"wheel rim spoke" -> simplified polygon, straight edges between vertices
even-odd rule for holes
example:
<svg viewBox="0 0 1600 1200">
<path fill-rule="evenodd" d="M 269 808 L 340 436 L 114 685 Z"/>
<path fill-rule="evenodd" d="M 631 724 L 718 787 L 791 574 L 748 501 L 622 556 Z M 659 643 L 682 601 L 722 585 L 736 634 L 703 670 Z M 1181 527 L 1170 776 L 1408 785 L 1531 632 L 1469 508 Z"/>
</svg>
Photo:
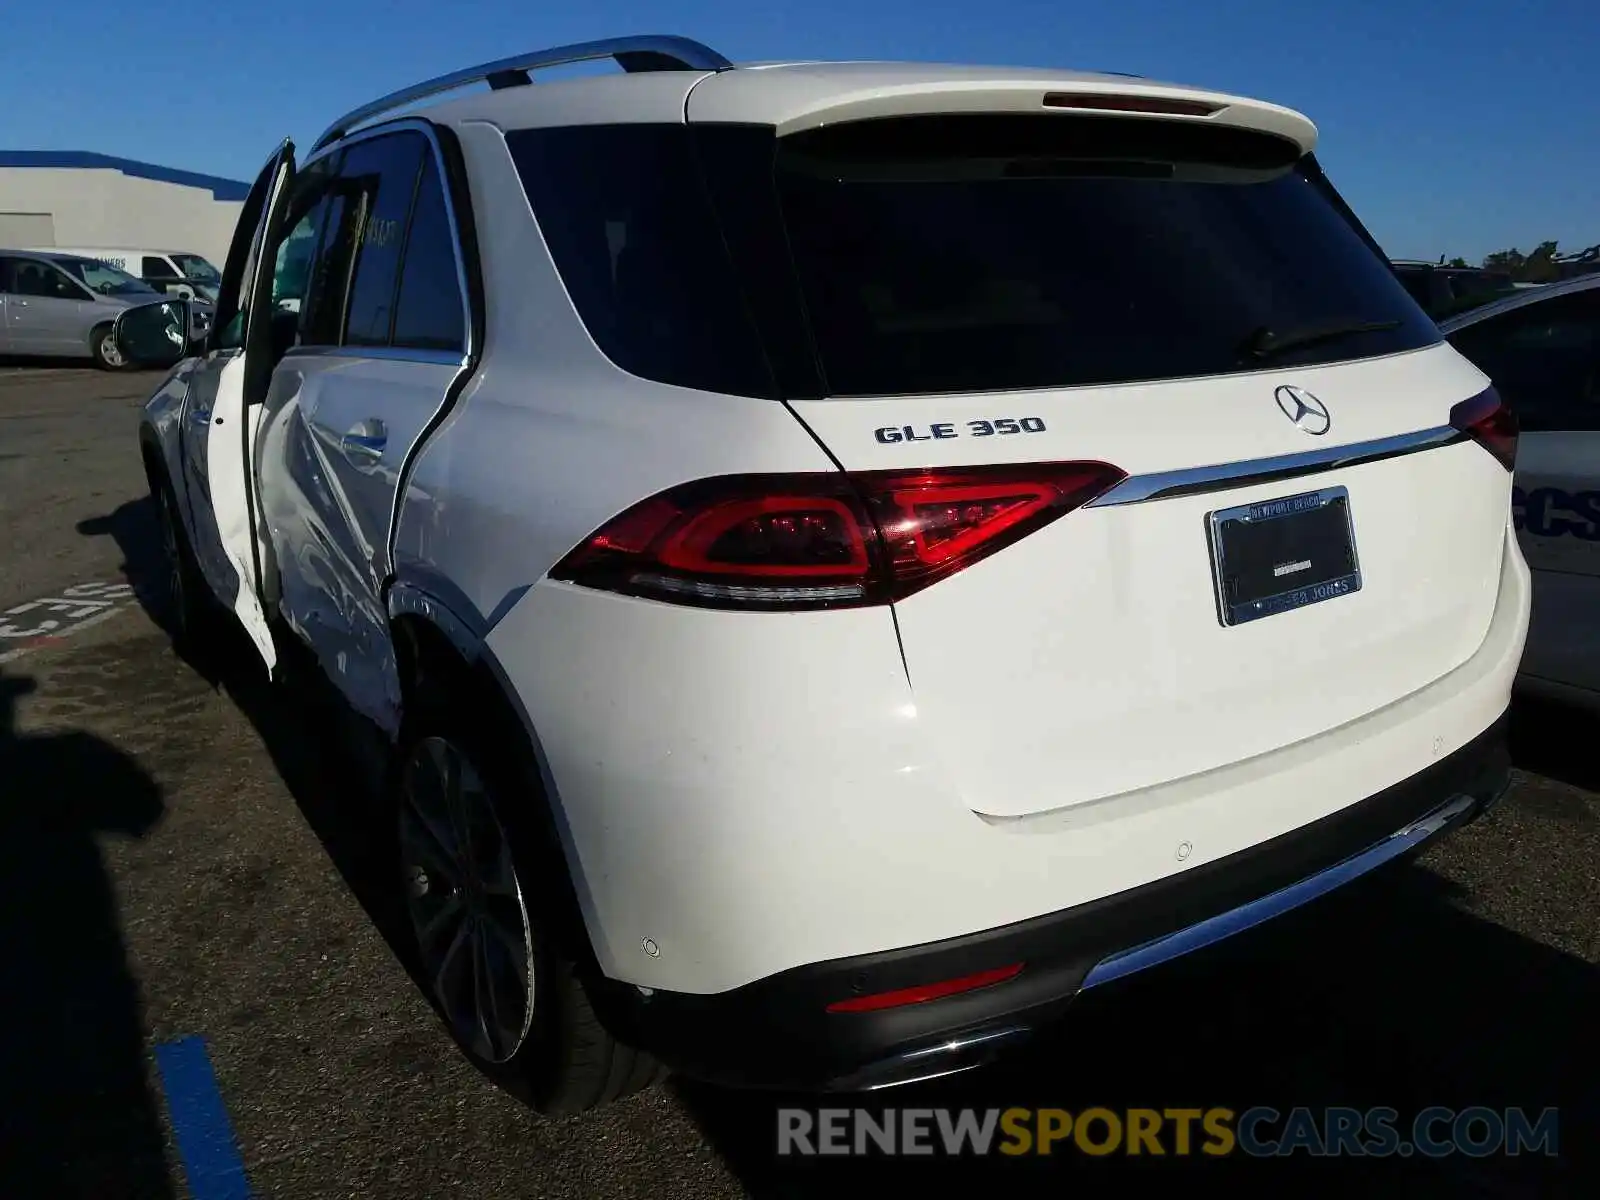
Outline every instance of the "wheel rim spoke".
<svg viewBox="0 0 1600 1200">
<path fill-rule="evenodd" d="M 477 1055 L 499 1063 L 510 1059 L 519 1048 L 531 1024 L 535 990 L 525 900 L 509 842 L 495 815 L 493 804 L 471 762 L 445 740 L 431 737 L 420 745 L 407 770 L 400 799 L 400 828 L 403 863 L 414 885 L 406 893 L 418 951 L 441 1008 L 459 1042 Z"/>
<path fill-rule="evenodd" d="M 470 975 L 472 969 L 471 940 L 466 921 L 458 925 L 454 936 L 439 959 L 434 981 L 435 993 L 453 1025 L 460 1027 L 464 1016 L 469 1016 L 473 1006 L 470 994 L 472 980 L 461 980 L 461 967 L 465 967 Z M 460 995 L 463 983 L 467 985 L 469 996 Z M 462 1000 L 466 1001 L 467 1012 L 463 1012 Z"/>
<path fill-rule="evenodd" d="M 414 857 L 424 860 L 416 864 L 443 874 L 453 883 L 460 882 L 461 875 L 459 854 L 451 839 L 451 833 L 426 812 L 412 790 L 408 789 L 405 798 L 407 820 L 402 825 L 402 836 L 408 858 Z"/>
</svg>

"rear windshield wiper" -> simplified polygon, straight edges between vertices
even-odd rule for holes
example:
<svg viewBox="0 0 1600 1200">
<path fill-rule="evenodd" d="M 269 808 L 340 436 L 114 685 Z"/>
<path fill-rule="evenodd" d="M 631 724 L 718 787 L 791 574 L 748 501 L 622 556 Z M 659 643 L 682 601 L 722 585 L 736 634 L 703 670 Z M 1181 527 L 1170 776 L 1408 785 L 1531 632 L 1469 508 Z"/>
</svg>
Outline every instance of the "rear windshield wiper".
<svg viewBox="0 0 1600 1200">
<path fill-rule="evenodd" d="M 1364 333 L 1385 331 L 1399 328 L 1403 323 L 1399 320 L 1375 321 L 1336 320 L 1301 326 L 1280 331 L 1263 326 L 1251 333 L 1238 348 L 1241 357 L 1263 360 L 1269 359 L 1289 350 Z"/>
</svg>

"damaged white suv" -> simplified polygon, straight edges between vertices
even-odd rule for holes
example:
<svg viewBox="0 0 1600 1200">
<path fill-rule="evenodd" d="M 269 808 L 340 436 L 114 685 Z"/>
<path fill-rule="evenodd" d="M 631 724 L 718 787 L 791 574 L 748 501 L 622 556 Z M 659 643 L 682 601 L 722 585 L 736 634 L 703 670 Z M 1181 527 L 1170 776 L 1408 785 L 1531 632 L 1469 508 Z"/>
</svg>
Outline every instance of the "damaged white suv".
<svg viewBox="0 0 1600 1200">
<path fill-rule="evenodd" d="M 213 336 L 196 348 L 168 331 L 181 302 L 143 308 L 119 322 L 125 353 L 175 368 L 149 403 L 139 436 L 189 618 L 220 600 L 271 665 L 297 639 L 381 740 L 390 763 L 394 862 L 435 1004 L 465 1052 L 554 1111 L 602 1103 L 671 1068 L 735 1084 L 860 1089 L 969 1068 L 1053 1018 L 1082 990 L 1212 942 L 1335 886 L 1480 813 L 1507 784 L 1502 721 L 1525 635 L 1531 589 L 1509 514 L 1517 428 L 1485 377 L 1446 343 L 1316 165 L 1312 122 L 1271 103 L 1128 77 L 1047 70 L 864 63 L 738 66 L 685 39 L 640 37 L 532 53 L 417 85 L 340 118 L 300 162 L 286 142 L 256 180 L 228 257 Z M 534 84 L 530 69 L 604 56 L 622 73 Z M 417 102 L 485 80 L 490 88 L 420 109 Z"/>
</svg>

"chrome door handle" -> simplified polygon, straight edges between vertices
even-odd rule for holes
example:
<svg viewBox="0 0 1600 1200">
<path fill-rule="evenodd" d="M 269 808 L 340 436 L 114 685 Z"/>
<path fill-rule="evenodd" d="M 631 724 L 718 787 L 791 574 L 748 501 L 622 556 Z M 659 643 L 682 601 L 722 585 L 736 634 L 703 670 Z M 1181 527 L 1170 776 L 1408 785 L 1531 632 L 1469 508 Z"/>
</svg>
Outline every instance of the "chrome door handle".
<svg viewBox="0 0 1600 1200">
<path fill-rule="evenodd" d="M 376 419 L 369 419 L 359 423 L 344 434 L 340 442 L 340 448 L 345 457 L 354 465 L 361 469 L 371 469 L 381 460 L 387 444 L 387 431 L 383 421 Z"/>
</svg>

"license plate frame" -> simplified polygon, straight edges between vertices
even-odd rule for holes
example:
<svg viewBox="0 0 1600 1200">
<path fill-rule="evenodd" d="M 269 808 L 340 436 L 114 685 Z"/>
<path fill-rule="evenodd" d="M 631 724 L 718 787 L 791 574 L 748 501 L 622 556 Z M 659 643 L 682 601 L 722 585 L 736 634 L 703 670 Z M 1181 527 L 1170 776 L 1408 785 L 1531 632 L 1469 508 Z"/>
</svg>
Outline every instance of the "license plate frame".
<svg viewBox="0 0 1600 1200">
<path fill-rule="evenodd" d="M 1212 511 L 1205 518 L 1218 620 L 1225 627 L 1241 625 L 1361 591 L 1362 578 L 1347 487 L 1337 486 Z M 1276 588 L 1281 579 L 1287 586 Z"/>
</svg>

